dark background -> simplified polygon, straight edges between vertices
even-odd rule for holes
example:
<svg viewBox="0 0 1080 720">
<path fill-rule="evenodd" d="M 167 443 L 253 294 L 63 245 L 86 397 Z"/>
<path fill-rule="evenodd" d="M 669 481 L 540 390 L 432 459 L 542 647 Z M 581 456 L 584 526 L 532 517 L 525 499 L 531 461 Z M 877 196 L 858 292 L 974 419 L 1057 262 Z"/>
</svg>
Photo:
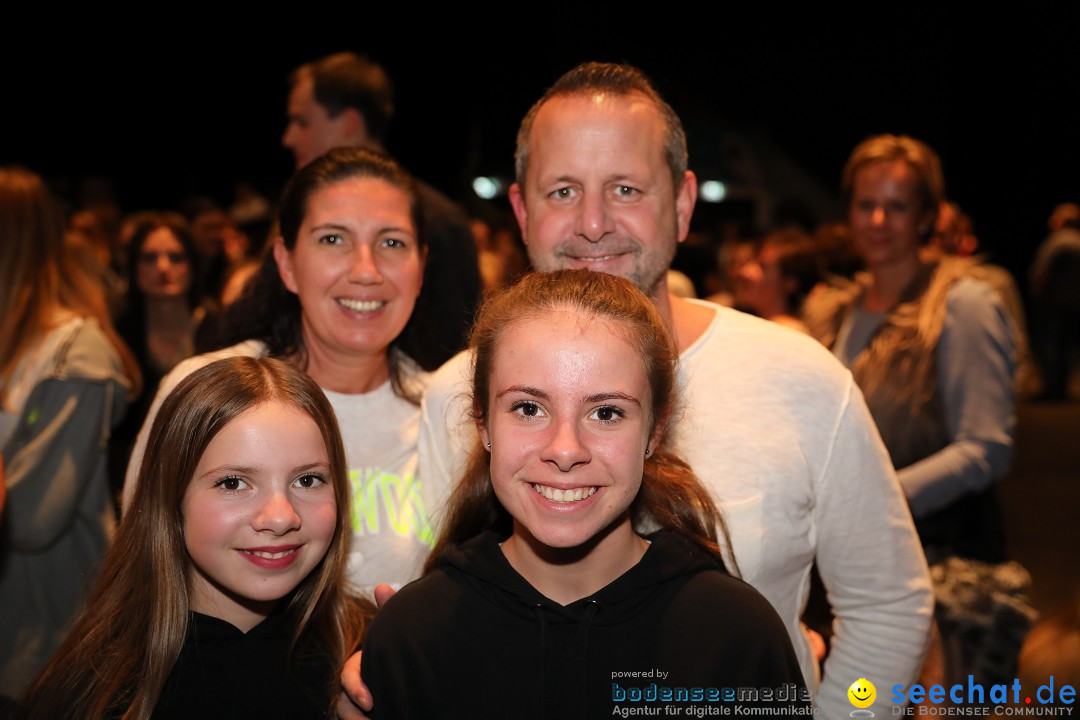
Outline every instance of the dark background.
<svg viewBox="0 0 1080 720">
<path fill-rule="evenodd" d="M 790 12 L 777 6 L 715 7 L 716 19 L 666 3 L 628 20 L 629 6 L 542 5 L 504 6 L 496 15 L 474 8 L 432 16 L 411 5 L 394 16 L 313 6 L 293 7 L 295 17 L 265 17 L 267 5 L 243 21 L 221 17 L 225 9 L 184 9 L 182 18 L 107 17 L 87 11 L 65 11 L 63 33 L 41 31 L 47 21 L 8 23 L 1 52 L 5 81 L 0 119 L 0 163 L 21 163 L 49 177 L 63 194 L 88 175 L 113 178 L 124 210 L 169 206 L 191 193 L 204 193 L 228 204 L 235 181 L 246 179 L 272 198 L 292 169 L 291 155 L 281 148 L 288 71 L 302 62 L 343 49 L 360 51 L 385 66 L 397 86 L 397 113 L 387 148 L 413 171 L 458 199 L 468 196 L 468 179 L 479 172 L 510 174 L 516 126 L 532 102 L 563 72 L 582 60 L 628 61 L 648 72 L 688 126 L 692 169 L 707 160 L 714 129 L 736 129 L 767 139 L 831 193 L 836 190 L 842 165 L 855 143 L 879 131 L 911 134 L 930 143 L 942 155 L 949 195 L 973 216 L 983 247 L 1018 274 L 1025 271 L 1053 204 L 1080 200 L 1077 93 L 1080 77 L 1076 8 L 1012 6 L 1009 17 L 909 5 Z"/>
</svg>

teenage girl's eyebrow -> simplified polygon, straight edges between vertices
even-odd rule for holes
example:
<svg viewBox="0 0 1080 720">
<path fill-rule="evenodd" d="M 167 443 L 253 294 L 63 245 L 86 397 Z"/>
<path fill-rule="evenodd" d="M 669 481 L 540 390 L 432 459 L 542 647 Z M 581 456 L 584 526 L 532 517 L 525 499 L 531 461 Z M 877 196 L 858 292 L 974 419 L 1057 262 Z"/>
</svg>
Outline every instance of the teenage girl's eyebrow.
<svg viewBox="0 0 1080 720">
<path fill-rule="evenodd" d="M 292 474 L 299 474 L 313 470 L 318 470 L 328 472 L 329 470 L 329 464 L 325 462 L 316 462 L 314 463 L 310 463 L 299 466 L 293 469 Z"/>
<path fill-rule="evenodd" d="M 582 402 L 589 403 L 601 402 L 611 400 L 622 400 L 631 403 L 640 407 L 641 403 L 638 399 L 630 395 L 620 392 L 604 392 L 586 396 Z"/>
<path fill-rule="evenodd" d="M 510 393 L 519 393 L 535 397 L 546 400 L 551 398 L 546 392 L 539 389 L 527 386 L 515 385 L 516 386 L 511 386 L 500 391 L 496 394 L 496 399 Z"/>
</svg>

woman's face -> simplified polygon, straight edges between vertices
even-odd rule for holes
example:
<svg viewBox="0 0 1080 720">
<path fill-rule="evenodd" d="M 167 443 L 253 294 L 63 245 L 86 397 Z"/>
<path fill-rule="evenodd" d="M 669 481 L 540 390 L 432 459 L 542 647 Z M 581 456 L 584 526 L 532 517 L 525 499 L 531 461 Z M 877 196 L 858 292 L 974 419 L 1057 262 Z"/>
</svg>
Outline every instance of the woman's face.
<svg viewBox="0 0 1080 720">
<path fill-rule="evenodd" d="M 139 251 L 136 279 L 140 291 L 149 298 L 172 298 L 185 296 L 191 287 L 191 264 L 184 246 L 172 231 L 166 227 L 160 227 L 150 232 L 146 237 Z"/>
<path fill-rule="evenodd" d="M 299 297 L 302 308 L 303 337 L 309 351 L 346 360 L 373 354 L 385 354 L 390 343 L 401 333 L 411 315 L 421 288 L 424 264 L 406 193 L 382 179 L 355 177 L 338 182 L 311 194 L 294 248 L 288 251 L 280 237 L 275 246 L 275 256 L 285 286 Z"/>
<path fill-rule="evenodd" d="M 192 609 L 227 621 L 245 632 L 259 622 L 321 562 L 332 541 L 336 525 L 336 504 L 328 457 L 321 432 L 312 418 L 291 405 L 271 401 L 247 410 L 228 423 L 209 443 L 185 492 L 182 504 L 185 542 L 191 561 L 189 576 Z"/>
<path fill-rule="evenodd" d="M 623 523 L 630 532 L 629 508 L 640 487 L 646 450 L 652 433 L 651 393 L 640 353 L 605 321 L 564 309 L 516 323 L 504 331 L 496 348 L 490 380 L 490 407 L 481 433 L 485 443 L 490 442 L 492 484 L 499 501 L 515 520 L 515 534 L 523 532 L 550 548 L 578 547 L 611 526 Z"/>
<path fill-rule="evenodd" d="M 931 213 L 924 207 L 919 197 L 917 174 L 910 164 L 902 160 L 874 162 L 860 169 L 855 177 L 849 213 L 849 219 L 856 247 L 871 270 L 876 268 L 885 269 L 894 264 L 910 262 L 918 257 L 921 236 L 930 229 Z"/>
</svg>

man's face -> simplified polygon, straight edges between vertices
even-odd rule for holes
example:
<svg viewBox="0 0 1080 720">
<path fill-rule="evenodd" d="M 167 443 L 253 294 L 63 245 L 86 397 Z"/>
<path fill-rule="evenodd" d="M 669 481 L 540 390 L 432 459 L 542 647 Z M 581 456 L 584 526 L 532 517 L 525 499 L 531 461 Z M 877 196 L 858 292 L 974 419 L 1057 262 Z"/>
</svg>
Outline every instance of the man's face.
<svg viewBox="0 0 1080 720">
<path fill-rule="evenodd" d="M 661 114 L 652 101 L 638 94 L 626 96 L 598 95 L 554 97 L 540 108 L 531 131 L 525 186 L 513 185 L 510 196 L 533 267 L 541 271 L 582 267 L 626 277 L 649 295 L 666 292 L 666 272 L 679 242 L 686 238 L 696 193 L 696 179 L 688 170 L 680 188 L 674 189 L 665 154 L 665 127 Z"/>
<path fill-rule="evenodd" d="M 302 78 L 292 88 L 288 101 L 288 123 L 281 143 L 294 153 L 297 170 L 334 147 L 358 144 L 352 134 L 356 120 L 346 110 L 331 118 L 325 109 L 315 99 L 313 81 L 309 78 Z"/>
</svg>

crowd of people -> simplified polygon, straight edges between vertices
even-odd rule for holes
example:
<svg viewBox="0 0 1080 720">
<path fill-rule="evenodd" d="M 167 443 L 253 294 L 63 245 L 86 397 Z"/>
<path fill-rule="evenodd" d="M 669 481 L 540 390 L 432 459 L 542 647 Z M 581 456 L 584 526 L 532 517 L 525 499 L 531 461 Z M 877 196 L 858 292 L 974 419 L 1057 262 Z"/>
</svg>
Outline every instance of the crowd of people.
<svg viewBox="0 0 1080 720">
<path fill-rule="evenodd" d="M 1080 306 L 1075 299 L 1080 212 L 1063 211 L 1033 270 L 1033 296 L 1042 308 L 1032 343 L 1015 281 L 979 256 L 971 221 L 946 196 L 941 161 L 928 145 L 906 136 L 877 135 L 856 146 L 841 174 L 846 223 L 783 228 L 717 248 L 729 290 L 705 299 L 671 266 L 689 231 L 698 193 L 680 118 L 639 69 L 591 62 L 568 71 L 528 111 L 519 130 L 509 202 L 518 229 L 475 217 L 401 168 L 381 147 L 393 113 L 392 87 L 382 67 L 349 52 L 305 63 L 290 76 L 284 143 L 297 163 L 274 211 L 248 190 L 230 212 L 197 198 L 178 211 L 64 214 L 40 176 L 23 168 L 0 168 L 0 537 L 0 716 L 104 718 L 257 717 L 600 717 L 616 713 L 651 681 L 655 707 L 733 702 L 796 715 L 815 705 L 830 717 L 851 712 L 851 683 L 868 677 L 880 690 L 860 708 L 891 715 L 889 687 L 962 680 L 961 639 L 932 628 L 941 574 L 958 560 L 996 565 L 1007 561 L 996 483 L 1012 461 L 1017 397 L 1064 397 Z M 824 625 L 807 614 L 813 596 L 823 601 Z M 730 687 L 769 691 L 735 699 L 722 695 Z M 260 677 L 259 685 L 232 682 L 238 671 Z"/>
</svg>

